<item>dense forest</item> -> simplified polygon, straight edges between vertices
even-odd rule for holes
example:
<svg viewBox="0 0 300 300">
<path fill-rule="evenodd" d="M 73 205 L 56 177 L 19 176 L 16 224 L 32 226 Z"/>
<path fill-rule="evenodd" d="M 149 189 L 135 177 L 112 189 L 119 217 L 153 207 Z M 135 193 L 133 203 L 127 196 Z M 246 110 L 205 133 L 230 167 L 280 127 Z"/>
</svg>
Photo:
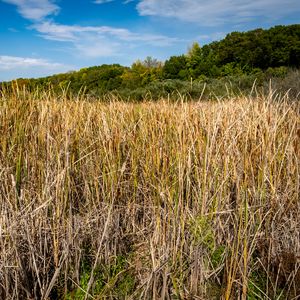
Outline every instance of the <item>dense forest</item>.
<svg viewBox="0 0 300 300">
<path fill-rule="evenodd" d="M 96 66 L 38 79 L 19 79 L 13 82 L 1 84 L 7 86 L 12 84 L 25 85 L 30 89 L 42 88 L 52 88 L 57 92 L 68 90 L 74 94 L 82 91 L 97 96 L 102 96 L 108 93 L 116 93 L 125 98 L 138 100 L 147 97 L 153 98 L 168 95 L 178 91 L 184 95 L 194 97 L 211 94 L 220 95 L 224 94 L 224 86 L 229 86 L 234 91 L 246 91 L 252 88 L 254 80 L 259 87 L 267 86 L 271 78 L 279 90 L 285 88 L 284 79 L 285 79 L 289 90 L 298 96 L 300 57 L 300 24 L 285 26 L 276 26 L 267 30 L 259 29 L 246 32 L 233 32 L 229 34 L 222 40 L 201 46 L 196 42 L 188 49 L 187 53 L 177 56 L 173 56 L 164 62 L 148 56 L 145 60 L 138 60 L 129 67 L 125 67 L 118 64 Z"/>
</svg>

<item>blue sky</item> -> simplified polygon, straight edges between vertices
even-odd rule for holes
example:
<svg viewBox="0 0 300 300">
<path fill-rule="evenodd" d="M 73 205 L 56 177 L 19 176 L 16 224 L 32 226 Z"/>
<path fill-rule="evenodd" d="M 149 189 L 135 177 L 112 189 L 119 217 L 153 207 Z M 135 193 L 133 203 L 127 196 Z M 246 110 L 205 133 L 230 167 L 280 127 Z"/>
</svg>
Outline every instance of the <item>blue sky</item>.
<svg viewBox="0 0 300 300">
<path fill-rule="evenodd" d="M 195 40 L 202 45 L 222 38 L 231 31 L 244 31 L 260 27 L 265 28 L 280 24 L 284 25 L 300 23 L 300 0 L 153 0 L 53 0 L 0 0 L 0 81 L 23 77 L 38 77 L 106 63 L 118 63 L 129 66 L 136 60 L 151 56 L 163 61 L 172 55 L 183 54 Z"/>
</svg>

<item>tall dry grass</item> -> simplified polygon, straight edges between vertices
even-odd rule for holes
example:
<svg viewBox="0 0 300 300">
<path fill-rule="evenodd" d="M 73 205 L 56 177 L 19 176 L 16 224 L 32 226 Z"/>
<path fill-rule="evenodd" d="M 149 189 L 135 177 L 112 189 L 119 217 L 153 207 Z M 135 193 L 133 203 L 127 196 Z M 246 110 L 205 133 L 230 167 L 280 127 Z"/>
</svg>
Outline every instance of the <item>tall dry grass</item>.
<svg viewBox="0 0 300 300">
<path fill-rule="evenodd" d="M 296 299 L 300 294 L 300 256 L 299 158 L 300 148 L 299 103 L 292 103 L 286 98 L 273 100 L 274 95 L 210 103 L 169 103 L 163 100 L 156 103 L 129 104 L 114 101 L 106 104 L 80 99 L 55 98 L 51 93 L 28 93 L 16 90 L 12 96 L 2 91 L 0 102 L 0 299 Z"/>
</svg>

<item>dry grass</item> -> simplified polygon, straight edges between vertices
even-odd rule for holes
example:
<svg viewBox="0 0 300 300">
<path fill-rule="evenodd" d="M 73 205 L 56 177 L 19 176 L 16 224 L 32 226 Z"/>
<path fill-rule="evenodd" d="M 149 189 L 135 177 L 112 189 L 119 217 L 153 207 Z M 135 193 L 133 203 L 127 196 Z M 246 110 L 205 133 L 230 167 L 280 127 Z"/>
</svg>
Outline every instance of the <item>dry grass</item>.
<svg viewBox="0 0 300 300">
<path fill-rule="evenodd" d="M 170 103 L 162 100 L 156 103 L 129 104 L 118 102 L 103 104 L 82 99 L 67 100 L 63 97 L 57 99 L 50 94 L 31 94 L 17 90 L 14 95 L 1 94 L 0 102 L 0 299 L 261 299 L 296 299 L 300 294 L 300 242 L 299 171 L 300 138 L 299 103 L 292 103 L 285 99 L 272 100 L 272 96 L 252 99 L 243 98 L 211 103 Z"/>
</svg>

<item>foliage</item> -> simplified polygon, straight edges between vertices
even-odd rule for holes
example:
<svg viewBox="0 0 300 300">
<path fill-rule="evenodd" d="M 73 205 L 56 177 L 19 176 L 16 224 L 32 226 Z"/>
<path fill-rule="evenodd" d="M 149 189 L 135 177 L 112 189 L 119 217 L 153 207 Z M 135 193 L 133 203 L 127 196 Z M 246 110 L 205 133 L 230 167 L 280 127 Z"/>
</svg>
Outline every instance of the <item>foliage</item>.
<svg viewBox="0 0 300 300">
<path fill-rule="evenodd" d="M 92 289 L 89 294 L 95 297 L 101 298 L 101 295 L 111 292 L 115 299 L 124 299 L 133 292 L 135 285 L 135 279 L 128 269 L 128 265 L 126 257 L 119 255 L 108 265 L 99 265 L 93 272 L 93 277 L 94 277 Z M 81 300 L 85 299 L 86 293 L 91 276 L 91 267 L 83 263 L 81 273 L 80 280 L 79 284 L 74 286 L 74 288 L 67 292 L 64 298 L 65 300 L 69 300 L 73 299 L 77 300 Z"/>
<path fill-rule="evenodd" d="M 222 83 L 226 81 L 237 82 L 251 79 L 253 84 L 255 80 L 257 85 L 264 87 L 268 85 L 270 78 L 283 78 L 295 69 L 300 68 L 300 25 L 276 26 L 267 30 L 257 29 L 246 32 L 233 32 L 229 34 L 222 40 L 201 46 L 195 41 L 185 54 L 170 57 L 163 63 L 152 57 L 148 56 L 143 61 L 137 60 L 129 68 L 117 64 L 97 66 L 55 75 L 37 79 L 19 79 L 13 82 L 0 84 L 0 88 L 4 86 L 12 88 L 25 86 L 32 91 L 37 89 L 46 90 L 52 89 L 59 94 L 64 94 L 67 90 L 69 94 L 77 95 L 83 92 L 96 97 L 101 97 L 111 92 L 119 94 L 131 100 L 151 99 L 179 92 L 184 95 L 197 98 L 204 95 L 200 90 L 195 91 L 191 82 L 203 81 L 218 82 L 216 90 L 210 85 L 211 95 L 224 96 L 227 92 L 226 86 Z M 237 84 L 234 90 L 248 93 L 249 88 L 243 89 L 243 85 Z M 299 88 L 292 91 L 293 95 L 299 93 Z M 280 89 L 283 93 L 287 90 Z M 189 85 L 193 87 L 187 89 Z"/>
<path fill-rule="evenodd" d="M 165 63 L 163 69 L 163 77 L 166 79 L 181 79 L 183 80 L 188 78 L 187 59 L 185 55 L 180 55 L 182 56 L 173 56 L 168 59 Z"/>
</svg>

